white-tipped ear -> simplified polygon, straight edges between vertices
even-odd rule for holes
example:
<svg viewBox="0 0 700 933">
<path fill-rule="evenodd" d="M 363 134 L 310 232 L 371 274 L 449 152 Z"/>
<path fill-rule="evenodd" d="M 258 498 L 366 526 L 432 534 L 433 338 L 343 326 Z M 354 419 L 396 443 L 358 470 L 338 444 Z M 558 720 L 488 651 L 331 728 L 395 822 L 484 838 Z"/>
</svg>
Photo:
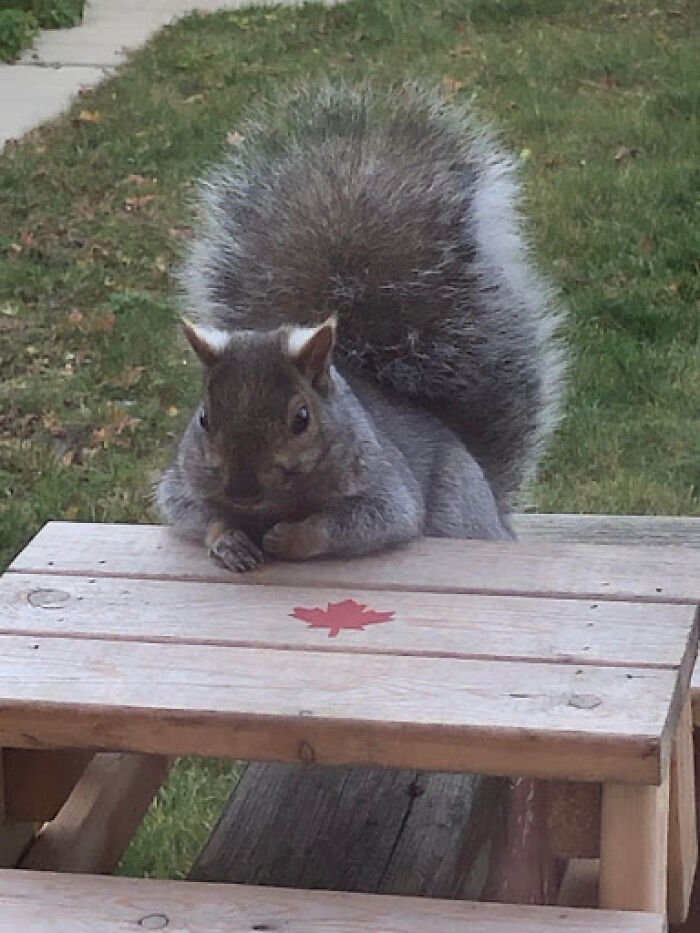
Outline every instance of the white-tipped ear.
<svg viewBox="0 0 700 933">
<path fill-rule="evenodd" d="M 183 318 L 183 328 L 185 336 L 202 363 L 207 366 L 211 366 L 219 360 L 231 338 L 231 334 L 227 331 L 208 326 L 196 325 Z"/>
<path fill-rule="evenodd" d="M 290 329 L 287 339 L 287 352 L 301 373 L 311 380 L 317 389 L 325 389 L 328 384 L 328 378 L 335 343 L 336 327 L 336 319 L 333 316 L 317 327 L 297 327 Z"/>
</svg>

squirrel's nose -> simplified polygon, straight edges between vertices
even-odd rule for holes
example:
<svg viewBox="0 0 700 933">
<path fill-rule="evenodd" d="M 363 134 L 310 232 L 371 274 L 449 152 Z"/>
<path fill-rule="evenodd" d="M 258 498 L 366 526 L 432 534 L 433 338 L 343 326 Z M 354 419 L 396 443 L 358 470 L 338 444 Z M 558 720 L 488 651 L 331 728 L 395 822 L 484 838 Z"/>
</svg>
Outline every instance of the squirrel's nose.
<svg viewBox="0 0 700 933">
<path fill-rule="evenodd" d="M 261 499 L 262 495 L 262 491 L 258 482 L 257 478 L 252 470 L 248 469 L 243 469 L 228 476 L 224 491 L 227 497 L 240 503 L 255 502 Z"/>
</svg>

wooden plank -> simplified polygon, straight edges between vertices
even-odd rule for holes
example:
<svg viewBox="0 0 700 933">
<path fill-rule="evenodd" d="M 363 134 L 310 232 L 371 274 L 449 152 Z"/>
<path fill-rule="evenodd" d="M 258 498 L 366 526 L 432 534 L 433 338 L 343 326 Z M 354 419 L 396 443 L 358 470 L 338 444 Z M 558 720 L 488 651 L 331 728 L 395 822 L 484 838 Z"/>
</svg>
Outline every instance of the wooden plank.
<svg viewBox="0 0 700 933">
<path fill-rule="evenodd" d="M 7 574 L 0 581 L 0 634 L 93 638 L 330 651 L 409 654 L 439 657 L 522 659 L 601 665 L 676 667 L 686 651 L 694 652 L 694 606 L 451 594 L 332 590 L 289 587 L 233 587 L 222 583 L 55 576 L 48 587 L 45 575 Z M 324 607 L 351 597 L 360 604 L 394 612 L 390 623 L 341 632 L 341 637 L 330 637 L 328 628 L 314 628 L 290 615 L 296 606 Z M 134 609 L 125 613 L 126 602 Z"/>
<path fill-rule="evenodd" d="M 489 838 L 498 819 L 502 781 L 467 775 L 417 773 L 411 770 L 328 767 L 257 762 L 249 764 L 223 811 L 222 816 L 195 862 L 189 876 L 193 880 L 425 896 L 452 898 L 478 898 L 484 881 Z"/>
<path fill-rule="evenodd" d="M 601 815 L 601 849 L 599 887 L 599 903 L 601 908 L 624 910 L 642 910 L 659 913 L 665 912 L 667 904 L 667 863 L 669 800 L 669 783 L 667 775 L 659 787 L 612 784 L 605 784 L 603 788 Z"/>
<path fill-rule="evenodd" d="M 0 826 L 0 868 L 12 868 L 17 865 L 33 840 L 35 832 L 34 824 L 30 823 L 6 822 Z"/>
<path fill-rule="evenodd" d="M 670 923 L 679 924 L 686 920 L 688 913 L 698 859 L 698 842 L 696 822 L 696 799 L 694 765 L 692 712 L 689 699 L 684 706 L 674 742 L 670 774 L 670 790 L 668 856 L 668 914 Z"/>
<path fill-rule="evenodd" d="M 387 933 L 423 933 L 427 930 L 449 931 L 467 929 L 472 933 L 494 933 L 512 929 L 522 933 L 542 933 L 565 929 L 570 933 L 663 933 L 663 917 L 647 914 L 517 906 L 323 891 L 303 891 L 263 887 L 249 887 L 135 879 L 37 874 L 29 872 L 1 872 L 0 877 L 0 908 L 6 929 L 32 933 L 45 933 L 49 919 L 52 933 L 109 933 L 128 928 L 179 929 L 197 933 L 248 933 L 252 930 L 283 930 L 287 933 L 354 933 L 371 930 Z"/>
<path fill-rule="evenodd" d="M 594 907 L 598 904 L 599 862 L 598 858 L 574 858 L 568 861 L 559 893 L 558 904 L 568 907 Z"/>
<path fill-rule="evenodd" d="M 570 542 L 609 545 L 679 546 L 700 549 L 700 517 L 633 515 L 557 514 L 531 513 L 513 515 L 513 523 L 517 536 L 525 541 Z"/>
<path fill-rule="evenodd" d="M 10 572 L 226 581 L 230 585 L 266 584 L 291 586 L 354 587 L 361 589 L 403 589 L 411 591 L 467 592 L 605 599 L 618 599 L 697 604 L 700 599 L 700 551 L 682 547 L 627 547 L 545 542 L 490 542 L 424 538 L 404 548 L 352 560 L 320 560 L 301 563 L 274 563 L 255 573 L 235 575 L 215 566 L 203 547 L 180 539 L 164 526 L 61 523 L 50 522 L 12 563 Z"/>
<path fill-rule="evenodd" d="M 45 871 L 109 873 L 113 872 L 152 800 L 169 771 L 169 759 L 147 755 L 109 754 L 103 753 L 94 757 L 56 818 L 44 826 L 20 863 L 22 868 Z"/>
<path fill-rule="evenodd" d="M 598 859 L 600 850 L 600 819 L 601 789 L 599 784 L 572 781 L 570 782 L 551 782 L 549 789 L 549 802 L 548 825 L 550 844 L 553 852 L 559 859 L 580 860 Z"/>
<path fill-rule="evenodd" d="M 434 658 L 267 650 L 222 647 L 0 636 L 0 745 L 24 747 L 91 747 L 173 754 L 197 754 L 254 759 L 378 765 L 493 774 L 658 783 L 678 720 L 681 684 L 676 671 Z"/>
<path fill-rule="evenodd" d="M 53 819 L 69 795 L 91 757 L 91 753 L 84 750 L 51 750 L 43 751 L 7 748 L 3 753 L 3 765 L 5 776 L 5 797 L 7 818 L 15 821 L 34 822 L 43 822 Z"/>
</svg>

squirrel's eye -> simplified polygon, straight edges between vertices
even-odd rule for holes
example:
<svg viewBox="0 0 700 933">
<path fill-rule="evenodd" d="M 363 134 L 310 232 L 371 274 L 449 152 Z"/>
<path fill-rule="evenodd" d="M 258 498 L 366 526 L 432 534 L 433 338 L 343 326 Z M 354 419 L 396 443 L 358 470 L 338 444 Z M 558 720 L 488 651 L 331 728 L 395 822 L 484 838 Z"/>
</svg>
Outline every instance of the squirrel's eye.
<svg viewBox="0 0 700 933">
<path fill-rule="evenodd" d="M 199 416 L 199 421 L 200 425 L 204 431 L 209 431 L 209 423 L 207 414 L 205 409 L 201 409 Z"/>
<path fill-rule="evenodd" d="M 310 420 L 310 414 L 307 405 L 301 405 L 292 418 L 291 429 L 293 434 L 298 435 L 304 432 L 308 428 Z"/>
</svg>

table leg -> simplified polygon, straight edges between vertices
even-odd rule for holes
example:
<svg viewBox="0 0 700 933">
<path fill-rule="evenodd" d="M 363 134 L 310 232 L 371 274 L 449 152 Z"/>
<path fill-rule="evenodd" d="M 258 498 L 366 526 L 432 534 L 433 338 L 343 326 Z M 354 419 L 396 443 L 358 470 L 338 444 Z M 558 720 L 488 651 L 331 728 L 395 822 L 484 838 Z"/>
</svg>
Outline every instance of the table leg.
<svg viewBox="0 0 700 933">
<path fill-rule="evenodd" d="M 683 708 L 674 744 L 670 769 L 670 795 L 668 857 L 668 906 L 669 922 L 675 924 L 683 923 L 687 917 L 698 858 L 698 844 L 696 818 L 692 707 L 690 696 Z"/>
<path fill-rule="evenodd" d="M 599 903 L 600 908 L 644 911 L 665 914 L 667 905 L 667 869 L 669 802 L 669 781 L 667 773 L 660 786 L 645 786 L 626 784 L 603 784 L 601 815 L 601 845 Z"/>
</svg>

